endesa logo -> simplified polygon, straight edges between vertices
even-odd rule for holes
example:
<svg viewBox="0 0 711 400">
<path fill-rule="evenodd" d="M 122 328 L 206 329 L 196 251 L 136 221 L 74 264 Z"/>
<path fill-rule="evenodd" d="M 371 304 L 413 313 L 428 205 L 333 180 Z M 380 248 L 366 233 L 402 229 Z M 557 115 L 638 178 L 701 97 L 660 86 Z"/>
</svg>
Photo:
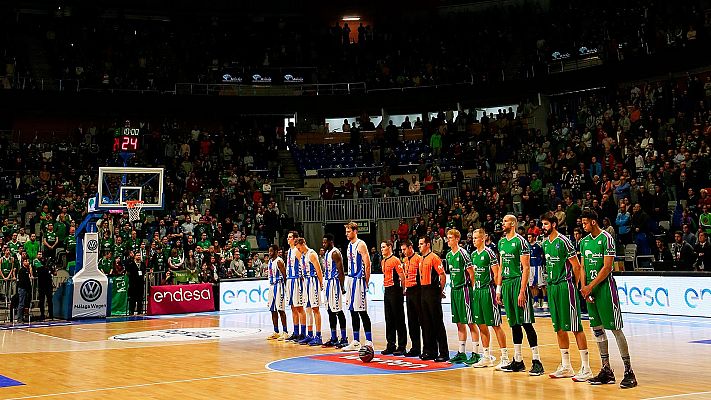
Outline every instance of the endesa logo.
<svg viewBox="0 0 711 400">
<path fill-rule="evenodd" d="M 222 295 L 222 300 L 225 304 L 242 303 L 257 303 L 268 302 L 269 294 L 270 290 L 269 287 L 264 288 L 260 287 L 249 289 L 239 289 L 235 290 L 229 289 L 225 290 Z"/>
<path fill-rule="evenodd" d="M 339 353 L 335 354 L 326 354 L 298 357 L 275 361 L 266 365 L 267 369 L 284 372 L 315 375 L 373 375 L 423 373 L 458 369 L 466 366 L 462 364 L 439 363 L 395 356 L 377 355 L 370 363 L 363 363 L 357 353 Z"/>
<path fill-rule="evenodd" d="M 160 303 L 164 301 L 175 302 L 188 302 L 198 300 L 212 300 L 212 292 L 208 288 L 203 289 L 185 290 L 181 288 L 174 291 L 156 291 L 153 295 L 153 299 L 156 303 Z"/>
<path fill-rule="evenodd" d="M 647 287 L 629 286 L 625 283 L 617 288 L 621 306 L 630 305 L 638 306 L 645 305 L 651 307 L 657 306 L 660 307 L 670 307 L 669 295 L 669 291 L 667 288 L 659 287 Z"/>
<path fill-rule="evenodd" d="M 692 308 L 696 308 L 700 305 L 705 301 L 711 302 L 711 289 L 707 288 L 701 289 L 687 288 L 684 293 L 684 299 L 688 307 Z"/>
<path fill-rule="evenodd" d="M 623 312 L 656 314 L 665 315 L 679 315 L 697 317 L 711 317 L 711 277 L 699 276 L 638 276 L 626 274 L 614 277 L 618 285 L 618 294 L 621 307 Z"/>
<path fill-rule="evenodd" d="M 211 284 L 193 284 L 189 285 L 152 286 L 150 289 L 150 294 L 148 306 L 148 315 L 173 314 L 195 312 L 211 311 L 215 309 L 213 293 L 213 288 Z"/>
</svg>

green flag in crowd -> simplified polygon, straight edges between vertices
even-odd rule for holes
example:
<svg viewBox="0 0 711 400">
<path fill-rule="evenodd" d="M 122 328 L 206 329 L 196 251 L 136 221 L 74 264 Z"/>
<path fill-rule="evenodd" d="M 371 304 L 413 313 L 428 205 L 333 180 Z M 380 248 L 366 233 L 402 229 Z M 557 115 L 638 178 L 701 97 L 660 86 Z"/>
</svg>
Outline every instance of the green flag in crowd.
<svg viewBox="0 0 711 400">
<path fill-rule="evenodd" d="M 124 315 L 128 315 L 128 276 L 124 275 L 111 277 L 112 282 L 111 313 L 112 316 Z"/>
</svg>

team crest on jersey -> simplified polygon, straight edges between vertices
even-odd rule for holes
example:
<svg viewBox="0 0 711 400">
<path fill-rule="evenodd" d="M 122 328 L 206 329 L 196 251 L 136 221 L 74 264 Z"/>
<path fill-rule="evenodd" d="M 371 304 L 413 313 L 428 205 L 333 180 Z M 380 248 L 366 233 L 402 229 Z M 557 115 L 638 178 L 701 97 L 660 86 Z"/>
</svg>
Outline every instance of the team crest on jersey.
<svg viewBox="0 0 711 400">
<path fill-rule="evenodd" d="M 312 375 L 377 375 L 423 373 L 458 369 L 464 367 L 464 364 L 458 364 L 438 363 L 430 361 L 377 354 L 370 363 L 362 362 L 357 352 L 349 353 L 335 353 L 296 357 L 279 360 L 268 363 L 265 367 L 270 370 L 282 372 Z"/>
</svg>

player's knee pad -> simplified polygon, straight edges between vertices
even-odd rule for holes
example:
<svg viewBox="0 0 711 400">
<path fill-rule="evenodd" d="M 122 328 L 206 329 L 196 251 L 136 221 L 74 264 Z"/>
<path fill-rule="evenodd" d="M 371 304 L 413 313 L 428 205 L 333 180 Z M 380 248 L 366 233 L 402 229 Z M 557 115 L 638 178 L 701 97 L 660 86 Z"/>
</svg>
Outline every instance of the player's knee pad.
<svg viewBox="0 0 711 400">
<path fill-rule="evenodd" d="M 597 342 L 603 342 L 607 340 L 607 337 L 605 331 L 602 327 L 594 327 L 593 330 L 594 335 Z"/>
</svg>

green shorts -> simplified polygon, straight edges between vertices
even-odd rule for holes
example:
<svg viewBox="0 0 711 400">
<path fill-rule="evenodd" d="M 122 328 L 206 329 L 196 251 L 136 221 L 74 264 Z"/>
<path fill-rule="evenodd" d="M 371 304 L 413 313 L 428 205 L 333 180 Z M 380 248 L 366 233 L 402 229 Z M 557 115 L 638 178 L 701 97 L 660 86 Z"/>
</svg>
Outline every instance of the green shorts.
<svg viewBox="0 0 711 400">
<path fill-rule="evenodd" d="M 490 287 L 474 289 L 472 297 L 472 307 L 474 323 L 481 325 L 494 326 L 501 326 L 501 315 L 499 307 L 495 302 L 495 291 L 493 286 L 488 286 Z"/>
<path fill-rule="evenodd" d="M 474 323 L 471 302 L 471 295 L 473 290 L 469 285 L 465 285 L 464 287 L 451 290 L 451 301 L 452 321 L 453 323 L 468 324 Z"/>
<path fill-rule="evenodd" d="M 618 330 L 623 328 L 623 321 L 618 296 L 617 287 L 614 279 L 611 275 L 592 290 L 592 295 L 594 299 L 593 303 L 588 302 L 587 305 L 590 322 L 591 327 L 603 326 L 607 330 Z"/>
<path fill-rule="evenodd" d="M 577 332 L 582 331 L 581 314 L 577 291 L 572 281 L 567 280 L 562 282 L 554 284 L 548 284 L 548 300 L 549 308 L 553 325 L 555 331 L 568 331 Z"/>
<path fill-rule="evenodd" d="M 518 307 L 518 298 L 521 288 L 521 278 L 514 278 L 502 281 L 502 292 L 501 296 L 508 322 L 510 326 L 521 325 L 525 323 L 535 323 L 535 318 L 533 308 L 533 302 L 528 287 L 526 287 L 526 302 L 525 307 Z"/>
</svg>

